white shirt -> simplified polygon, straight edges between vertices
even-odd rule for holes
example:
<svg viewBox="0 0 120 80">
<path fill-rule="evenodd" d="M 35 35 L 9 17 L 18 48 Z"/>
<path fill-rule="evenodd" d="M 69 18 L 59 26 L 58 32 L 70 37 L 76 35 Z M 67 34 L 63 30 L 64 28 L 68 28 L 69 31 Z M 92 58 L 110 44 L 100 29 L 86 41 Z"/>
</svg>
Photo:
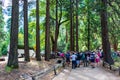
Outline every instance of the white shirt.
<svg viewBox="0 0 120 80">
<path fill-rule="evenodd" d="M 74 61 L 75 61 L 77 57 L 74 53 L 71 57 L 73 62 Z"/>
</svg>

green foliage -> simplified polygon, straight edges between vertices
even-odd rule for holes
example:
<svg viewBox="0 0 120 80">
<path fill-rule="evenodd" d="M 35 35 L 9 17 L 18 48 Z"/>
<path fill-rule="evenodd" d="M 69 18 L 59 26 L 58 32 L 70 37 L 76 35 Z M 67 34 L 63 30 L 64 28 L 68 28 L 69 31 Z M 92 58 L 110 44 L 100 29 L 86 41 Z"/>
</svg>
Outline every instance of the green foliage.
<svg viewBox="0 0 120 80">
<path fill-rule="evenodd" d="M 7 66 L 5 67 L 5 71 L 9 73 L 13 70 L 16 69 L 18 69 L 18 66 L 12 65 L 11 67 Z"/>
<path fill-rule="evenodd" d="M 116 68 L 119 68 L 120 66 L 120 62 L 115 62 L 114 64 Z"/>
<path fill-rule="evenodd" d="M 2 55 L 7 55 L 8 51 L 7 50 L 8 45 L 7 44 L 3 44 L 2 49 L 1 48 Z"/>
<path fill-rule="evenodd" d="M 5 69 L 6 72 L 10 73 L 10 72 L 14 69 L 8 66 L 6 66 Z"/>
<path fill-rule="evenodd" d="M 79 22 L 79 48 L 80 50 L 78 51 L 82 51 L 87 50 L 87 39 L 88 35 L 87 30 L 87 20 L 89 17 L 90 21 L 90 49 L 93 50 L 98 48 L 101 47 L 102 43 L 101 40 L 101 36 L 100 11 L 102 9 L 100 5 L 100 1 L 98 0 L 78 0 L 79 2 L 78 14 Z M 59 4 L 58 5 L 58 18 L 60 22 L 67 20 L 69 20 L 60 26 L 60 30 L 58 40 L 58 49 L 62 51 L 68 51 L 70 46 L 69 40 L 70 38 L 70 20 L 69 22 L 70 16 L 70 0 L 58 0 Z M 115 43 L 115 41 L 118 45 L 119 50 L 120 48 L 120 26 L 119 28 L 120 22 L 120 11 L 119 0 L 111 1 L 113 0 L 111 0 L 110 5 L 108 3 L 108 17 L 109 35 L 111 45 Z M 0 43 L 1 41 L 0 50 L 0 55 L 6 53 L 10 38 L 9 39 L 10 26 L 11 22 L 11 18 L 9 18 L 6 24 L 7 25 L 6 27 L 8 32 L 5 32 L 4 30 L 4 26 L 5 24 L 3 20 L 2 8 L 0 8 L 0 23 L 1 21 L 0 28 Z M 45 16 L 46 10 L 46 1 L 44 0 L 40 0 L 40 10 L 39 8 L 40 14 L 40 43 L 41 51 L 45 49 L 45 20 L 46 14 Z M 36 44 L 36 9 L 34 6 L 34 9 L 30 10 L 29 19 L 29 46 L 33 48 Z M 55 0 L 51 0 L 50 9 L 50 22 L 51 34 L 49 34 L 55 36 L 55 24 L 56 26 L 55 19 L 55 11 L 56 5 Z M 20 26 L 19 30 L 18 39 L 19 37 L 18 45 L 24 45 L 24 32 L 23 27 L 21 28 Z M 67 30 L 68 38 L 67 44 L 66 41 L 66 32 Z M 75 17 L 75 12 L 73 12 L 74 14 L 74 19 Z M 74 11 L 76 11 L 76 7 L 75 9 L 74 7 Z M 89 15 L 88 17 L 88 13 L 89 11 Z M 75 7 L 75 4 L 73 4 L 74 6 Z M 62 9 L 62 14 L 61 12 Z M 75 19 L 74 22 L 75 24 Z M 51 44 L 52 46 L 52 43 Z"/>
</svg>

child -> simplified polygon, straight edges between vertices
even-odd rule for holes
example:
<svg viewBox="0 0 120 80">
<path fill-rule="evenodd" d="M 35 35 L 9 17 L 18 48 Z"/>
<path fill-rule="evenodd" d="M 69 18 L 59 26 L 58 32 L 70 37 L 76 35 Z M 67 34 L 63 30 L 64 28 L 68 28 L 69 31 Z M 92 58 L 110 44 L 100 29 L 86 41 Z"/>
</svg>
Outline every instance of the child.
<svg viewBox="0 0 120 80">
<path fill-rule="evenodd" d="M 97 64 L 98 67 L 100 60 L 100 56 L 99 58 L 98 54 L 95 55 L 95 60 Z"/>
</svg>

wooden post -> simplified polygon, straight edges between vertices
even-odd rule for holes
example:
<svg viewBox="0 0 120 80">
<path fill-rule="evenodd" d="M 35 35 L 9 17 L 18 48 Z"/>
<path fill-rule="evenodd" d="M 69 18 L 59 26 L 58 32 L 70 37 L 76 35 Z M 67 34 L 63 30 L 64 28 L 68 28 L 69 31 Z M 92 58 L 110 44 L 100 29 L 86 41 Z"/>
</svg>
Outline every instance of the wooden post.
<svg viewBox="0 0 120 80">
<path fill-rule="evenodd" d="M 57 75 L 56 70 L 54 65 L 54 75 Z"/>
<path fill-rule="evenodd" d="M 119 77 L 120 75 L 120 66 L 119 68 Z"/>
</svg>

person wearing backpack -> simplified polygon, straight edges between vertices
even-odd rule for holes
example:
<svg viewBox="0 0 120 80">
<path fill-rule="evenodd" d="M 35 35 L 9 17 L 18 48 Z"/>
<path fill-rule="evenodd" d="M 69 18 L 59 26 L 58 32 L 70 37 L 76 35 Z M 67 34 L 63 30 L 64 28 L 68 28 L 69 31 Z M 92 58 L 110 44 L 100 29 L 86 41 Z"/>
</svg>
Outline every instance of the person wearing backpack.
<svg viewBox="0 0 120 80">
<path fill-rule="evenodd" d="M 92 68 L 95 68 L 95 52 L 92 52 L 90 55 L 90 60 Z"/>
<path fill-rule="evenodd" d="M 77 55 L 77 60 L 76 58 L 77 62 L 77 67 L 80 67 L 80 64 L 81 56 L 79 52 L 75 55 Z"/>
<path fill-rule="evenodd" d="M 70 63 L 70 53 L 68 51 L 65 56 L 66 60 L 66 63 L 68 67 Z"/>
<path fill-rule="evenodd" d="M 85 55 L 84 60 L 84 67 L 86 67 L 90 64 L 88 64 L 89 60 L 88 62 L 89 59 L 88 52 L 85 52 L 84 55 Z"/>
</svg>

